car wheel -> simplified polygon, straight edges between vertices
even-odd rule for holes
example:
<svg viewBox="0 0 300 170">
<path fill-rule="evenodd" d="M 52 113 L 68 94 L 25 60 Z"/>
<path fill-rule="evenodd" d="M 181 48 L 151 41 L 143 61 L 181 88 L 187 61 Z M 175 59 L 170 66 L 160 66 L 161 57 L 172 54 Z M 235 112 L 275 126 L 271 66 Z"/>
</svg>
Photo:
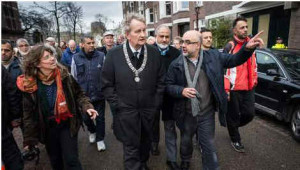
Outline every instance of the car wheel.
<svg viewBox="0 0 300 170">
<path fill-rule="evenodd" d="M 297 107 L 293 113 L 291 121 L 291 126 L 292 134 L 295 140 L 299 142 L 300 142 L 300 107 Z"/>
</svg>

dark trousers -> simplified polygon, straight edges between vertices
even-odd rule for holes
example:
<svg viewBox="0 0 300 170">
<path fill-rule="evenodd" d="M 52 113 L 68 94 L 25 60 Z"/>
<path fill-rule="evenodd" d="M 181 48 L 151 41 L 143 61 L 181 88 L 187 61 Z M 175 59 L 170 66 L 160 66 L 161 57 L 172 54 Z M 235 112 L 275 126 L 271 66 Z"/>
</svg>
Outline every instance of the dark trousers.
<svg viewBox="0 0 300 170">
<path fill-rule="evenodd" d="M 96 126 L 93 121 L 87 114 L 83 114 L 83 116 L 84 122 L 87 127 L 89 132 L 92 133 L 96 133 L 96 142 L 104 140 L 105 134 L 105 100 L 100 100 L 102 101 L 92 102 L 92 103 L 95 109 L 98 113 L 99 114 L 96 118 L 95 120 L 96 122 Z"/>
<path fill-rule="evenodd" d="M 151 140 L 150 133 L 147 131 L 142 123 L 141 130 L 141 139 L 139 147 L 132 145 L 127 145 L 123 143 L 124 159 L 124 164 L 125 170 L 141 170 L 142 168 L 142 164 L 147 162 L 147 161 L 149 158 L 149 154 L 151 146 Z"/>
<path fill-rule="evenodd" d="M 54 125 L 48 128 L 47 127 L 46 138 L 46 142 L 45 144 L 47 152 L 48 153 L 51 164 L 53 170 L 82 170 L 81 164 L 78 157 L 78 144 L 77 135 L 72 137 L 71 136 L 70 129 L 66 122 L 62 122 L 64 123 L 59 125 Z M 65 169 L 64 165 L 66 165 Z"/>
<path fill-rule="evenodd" d="M 200 147 L 201 145 L 202 153 L 202 162 L 203 170 L 215 170 L 219 169 L 218 161 L 214 142 L 215 126 L 215 115 L 214 110 L 211 110 L 203 115 L 194 117 L 190 114 L 186 114 L 184 118 L 184 122 L 182 127 L 180 130 L 181 134 L 180 153 L 182 162 L 183 161 L 190 162 L 191 158 L 192 158 L 193 148 L 193 144 L 192 139 L 196 132 L 198 135 L 198 140 Z"/>
<path fill-rule="evenodd" d="M 153 137 L 152 142 L 158 144 L 160 140 L 160 117 L 161 113 L 159 109 L 155 114 L 154 120 L 153 131 Z"/>
<path fill-rule="evenodd" d="M 5 135 L 2 136 L 2 150 L 1 154 L 3 163 L 4 163 L 5 167 L 6 170 L 23 170 L 24 166 L 24 162 L 21 155 L 20 151 L 18 147 L 10 130 L 6 129 L 2 129 L 2 131 L 6 130 L 7 134 L 6 132 Z"/>
<path fill-rule="evenodd" d="M 176 130 L 175 121 L 173 120 L 167 120 L 165 121 L 164 121 L 165 139 L 166 153 L 167 161 L 176 162 L 177 160 L 177 134 Z"/>
<path fill-rule="evenodd" d="M 230 94 L 230 99 L 228 103 L 228 110 L 226 118 L 227 120 L 227 126 L 230 137 L 232 142 L 240 142 L 241 140 L 240 134 L 238 128 L 243 126 L 247 124 L 253 120 L 255 111 L 254 102 L 255 104 L 254 90 L 249 90 L 251 91 L 231 91 Z"/>
</svg>

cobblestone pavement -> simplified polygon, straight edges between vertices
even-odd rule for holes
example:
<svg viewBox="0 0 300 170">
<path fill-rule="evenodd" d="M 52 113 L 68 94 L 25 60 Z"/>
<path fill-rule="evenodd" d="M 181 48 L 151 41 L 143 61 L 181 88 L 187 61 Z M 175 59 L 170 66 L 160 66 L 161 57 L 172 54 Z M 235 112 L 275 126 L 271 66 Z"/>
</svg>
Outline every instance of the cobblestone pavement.
<svg viewBox="0 0 300 170">
<path fill-rule="evenodd" d="M 240 130 L 244 145 L 246 149 L 246 153 L 243 154 L 235 152 L 231 147 L 227 131 L 224 127 L 220 127 L 216 116 L 216 144 L 220 166 L 221 169 L 226 170 L 281 170 L 293 170 L 300 169 L 300 144 L 296 142 L 292 139 L 288 130 L 285 124 L 281 124 L 273 119 L 265 119 L 259 116 L 258 116 L 248 125 Z M 123 153 L 121 143 L 117 141 L 111 129 L 111 115 L 109 109 L 106 110 L 106 133 L 105 142 L 108 149 L 104 152 L 98 152 L 95 144 L 90 144 L 88 140 L 88 132 L 81 129 L 79 135 L 79 154 L 82 165 L 85 170 L 123 170 Z M 165 155 L 163 124 L 161 122 L 161 140 L 159 147 L 161 152 L 160 156 L 151 156 L 148 164 L 151 170 L 167 170 Z M 43 145 L 39 145 L 41 152 L 39 165 L 35 166 L 34 162 L 26 162 L 25 166 L 25 170 L 51 170 L 48 158 Z M 191 165 L 191 170 L 201 170 L 201 153 L 198 149 L 194 149 Z M 22 148 L 22 137 L 20 129 L 15 129 L 14 134 L 20 148 Z M 179 133 L 178 134 L 178 145 L 180 140 Z M 178 156 L 178 162 L 180 162 L 179 155 Z"/>
</svg>

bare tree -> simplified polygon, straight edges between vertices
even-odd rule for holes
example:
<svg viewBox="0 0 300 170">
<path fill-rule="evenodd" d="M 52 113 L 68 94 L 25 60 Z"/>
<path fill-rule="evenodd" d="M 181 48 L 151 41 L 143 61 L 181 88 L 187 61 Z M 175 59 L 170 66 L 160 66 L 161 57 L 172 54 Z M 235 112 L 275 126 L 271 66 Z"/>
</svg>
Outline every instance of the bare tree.
<svg viewBox="0 0 300 170">
<path fill-rule="evenodd" d="M 22 29 L 24 32 L 29 31 L 35 28 L 36 29 L 45 30 L 49 30 L 53 22 L 46 17 L 40 13 L 34 10 L 29 10 L 29 11 L 23 8 L 20 8 L 19 11 L 20 15 L 20 19 L 22 23 Z"/>
<path fill-rule="evenodd" d="M 82 7 L 77 5 L 76 3 L 72 2 L 67 2 L 66 5 L 67 12 L 65 16 L 64 15 L 64 20 L 66 24 L 71 30 L 72 28 L 73 38 L 76 42 L 76 27 L 79 26 L 80 21 L 82 20 L 83 14 Z"/>
<path fill-rule="evenodd" d="M 45 6 L 41 5 L 34 1 L 35 7 L 39 8 L 45 12 L 47 16 L 48 15 L 54 17 L 54 18 L 56 25 L 56 32 L 58 40 L 58 42 L 60 42 L 60 24 L 59 19 L 63 17 L 67 12 L 66 4 L 65 2 L 51 1 L 50 0 L 49 5 Z M 57 43 L 59 44 L 61 43 Z"/>
</svg>

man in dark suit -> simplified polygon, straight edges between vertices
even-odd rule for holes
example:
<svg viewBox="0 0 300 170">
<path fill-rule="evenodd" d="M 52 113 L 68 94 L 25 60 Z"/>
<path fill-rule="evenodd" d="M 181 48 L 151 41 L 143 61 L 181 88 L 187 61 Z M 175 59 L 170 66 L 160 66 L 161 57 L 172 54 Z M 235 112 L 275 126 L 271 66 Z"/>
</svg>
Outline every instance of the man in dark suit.
<svg viewBox="0 0 300 170">
<path fill-rule="evenodd" d="M 162 113 L 162 119 L 164 122 L 165 138 L 166 148 L 167 164 L 171 170 L 175 170 L 179 168 L 176 162 L 177 158 L 177 149 L 176 142 L 177 136 L 176 132 L 175 123 L 172 113 L 173 107 L 173 98 L 166 93 L 164 93 L 163 102 L 161 109 Z M 161 25 L 156 28 L 155 34 L 156 36 L 156 40 L 155 47 L 160 51 L 160 56 L 164 65 L 165 70 L 167 73 L 168 68 L 172 61 L 176 59 L 180 55 L 180 51 L 174 47 L 170 46 L 170 41 L 171 31 L 167 25 Z M 156 114 L 154 123 L 152 147 L 151 149 L 152 155 L 159 155 L 159 151 L 158 146 L 159 142 L 160 130 L 159 123 L 160 125 L 160 109 Z"/>
<path fill-rule="evenodd" d="M 107 54 L 102 73 L 102 89 L 107 100 L 116 110 L 113 121 L 113 127 L 116 138 L 123 143 L 124 155 L 124 162 L 125 170 L 145 170 L 149 169 L 146 164 L 149 157 L 149 150 L 150 152 L 154 116 L 161 104 L 164 87 L 164 70 L 158 50 L 154 47 L 146 44 L 146 25 L 145 20 L 143 17 L 134 14 L 128 16 L 124 22 L 124 27 L 127 39 L 127 42 L 112 49 Z"/>
</svg>

